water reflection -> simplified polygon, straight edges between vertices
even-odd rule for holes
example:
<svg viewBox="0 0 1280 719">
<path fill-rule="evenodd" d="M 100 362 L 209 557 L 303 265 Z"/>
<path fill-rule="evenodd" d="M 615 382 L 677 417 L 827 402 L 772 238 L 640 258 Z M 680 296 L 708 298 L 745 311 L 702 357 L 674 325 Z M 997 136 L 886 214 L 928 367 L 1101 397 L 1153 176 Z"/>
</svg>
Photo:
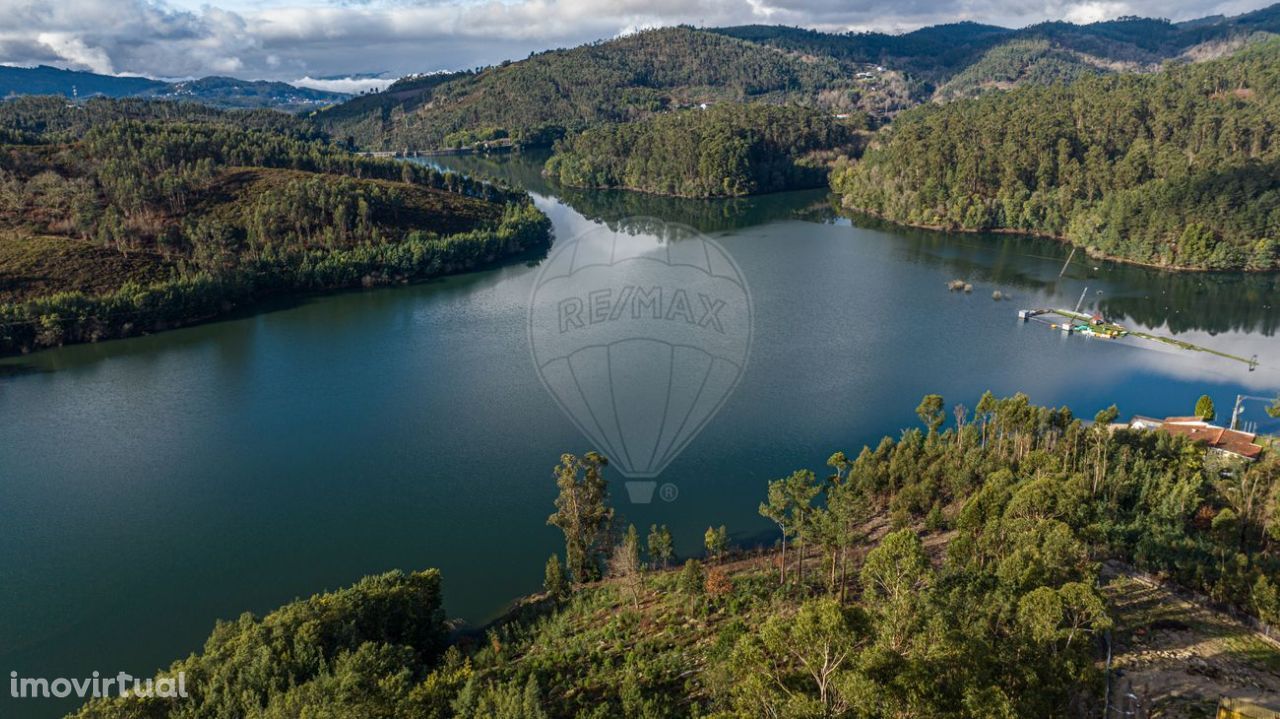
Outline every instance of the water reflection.
<svg viewBox="0 0 1280 719">
<path fill-rule="evenodd" d="M 1047 292 L 1063 287 L 1090 287 L 1083 307 L 1098 310 L 1115 320 L 1151 328 L 1162 328 L 1170 334 L 1242 332 L 1273 336 L 1280 325 L 1280 275 L 1273 273 L 1173 273 L 1132 265 L 1090 259 L 1078 252 L 1068 265 L 1069 247 L 1054 240 L 1009 234 L 943 232 L 906 228 L 861 215 L 845 220 L 854 226 L 895 236 L 902 256 L 914 263 L 943 267 L 956 276 L 992 289 Z M 540 174 L 548 155 L 545 151 L 511 155 L 471 155 L 430 158 L 431 165 L 495 180 L 561 201 L 586 218 L 622 230 L 621 221 L 638 216 L 660 217 L 712 234 L 784 219 L 829 223 L 837 218 L 837 207 L 828 193 L 818 190 L 709 201 L 664 197 L 624 191 L 590 191 L 559 187 Z"/>
<path fill-rule="evenodd" d="M 1228 332 L 1245 332 L 1273 336 L 1280 321 L 1280 275 L 1255 273 L 1228 274 L 1224 273 L 1180 274 L 1156 272 L 1130 266 L 1110 266 L 1107 279 L 1115 285 L 1129 288 L 1106 297 L 1099 303 L 1108 315 L 1126 317 L 1144 325 L 1155 326 L 1165 325 L 1174 334 L 1200 330 L 1213 335 Z"/>
<path fill-rule="evenodd" d="M 517 187 L 541 196 L 554 198 L 590 220 L 603 223 L 615 231 L 625 229 L 618 223 L 638 216 L 661 217 L 667 222 L 687 225 L 705 233 L 716 233 L 753 226 L 780 219 L 805 219 L 815 221 L 830 221 L 837 215 L 826 190 L 809 190 L 748 197 L 705 200 L 661 196 L 618 190 L 583 190 L 566 187 L 550 181 L 541 175 L 541 168 L 547 156 L 546 152 L 530 151 L 522 154 L 441 156 L 420 160 L 437 167 Z"/>
</svg>

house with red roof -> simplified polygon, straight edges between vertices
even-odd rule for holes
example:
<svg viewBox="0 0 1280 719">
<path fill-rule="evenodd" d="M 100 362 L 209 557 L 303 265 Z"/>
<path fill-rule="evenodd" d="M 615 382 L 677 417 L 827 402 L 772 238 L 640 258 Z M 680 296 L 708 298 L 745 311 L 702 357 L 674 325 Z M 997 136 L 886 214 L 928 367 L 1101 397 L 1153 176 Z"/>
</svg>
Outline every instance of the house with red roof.
<svg viewBox="0 0 1280 719">
<path fill-rule="evenodd" d="M 1185 436 L 1196 442 L 1203 442 L 1210 451 L 1229 457 L 1252 461 L 1258 458 L 1263 449 L 1256 441 L 1257 435 L 1211 424 L 1198 417 L 1168 417 L 1162 420 L 1136 415 L 1128 424 L 1131 429 L 1164 431 L 1172 434 Z"/>
</svg>

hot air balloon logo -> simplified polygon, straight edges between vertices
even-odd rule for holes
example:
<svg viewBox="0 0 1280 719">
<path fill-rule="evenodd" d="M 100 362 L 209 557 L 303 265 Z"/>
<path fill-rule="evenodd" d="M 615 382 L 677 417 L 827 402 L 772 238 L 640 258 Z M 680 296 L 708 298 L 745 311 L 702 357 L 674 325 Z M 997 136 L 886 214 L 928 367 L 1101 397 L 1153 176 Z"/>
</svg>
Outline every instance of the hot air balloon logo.
<svg viewBox="0 0 1280 719">
<path fill-rule="evenodd" d="M 689 227 L 645 218 L 618 223 L 618 227 L 645 228 L 634 234 L 601 225 L 567 242 L 558 242 L 539 272 L 531 297 L 528 328 L 533 360 L 542 382 L 568 416 L 621 473 L 630 478 L 648 481 L 660 474 L 716 414 L 739 383 L 746 366 L 752 338 L 752 304 L 743 273 L 722 246 Z M 648 501 L 654 482 L 627 483 L 634 501 Z"/>
</svg>

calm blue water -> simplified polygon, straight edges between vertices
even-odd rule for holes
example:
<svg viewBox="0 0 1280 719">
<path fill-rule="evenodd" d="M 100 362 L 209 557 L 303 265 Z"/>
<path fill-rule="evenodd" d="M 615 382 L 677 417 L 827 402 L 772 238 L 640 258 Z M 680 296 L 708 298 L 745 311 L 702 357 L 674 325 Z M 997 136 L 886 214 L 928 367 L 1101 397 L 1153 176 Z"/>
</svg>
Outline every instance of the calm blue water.
<svg viewBox="0 0 1280 719">
<path fill-rule="evenodd" d="M 0 361 L 0 669 L 28 676 L 85 676 L 90 672 L 146 674 L 199 647 L 216 619 L 269 608 L 391 568 L 439 567 L 445 573 L 449 613 L 479 623 L 516 596 L 539 588 L 544 560 L 560 543 L 558 531 L 545 525 L 554 493 L 551 470 L 561 452 L 592 449 L 538 381 L 525 337 L 526 309 L 537 267 L 518 265 L 427 284 L 301 300 L 246 317 L 137 339 L 63 349 Z M 929 391 L 972 406 L 983 391 L 1026 392 L 1038 403 L 1070 406 L 1085 417 L 1114 402 L 1124 415 L 1188 413 L 1201 393 L 1211 393 L 1224 415 L 1239 393 L 1274 396 L 1280 387 L 1275 277 L 1179 276 L 1078 260 L 1058 279 L 1066 253 L 1055 243 L 1007 237 L 952 236 L 832 222 L 823 193 L 797 193 L 729 202 L 685 202 L 611 193 L 550 193 L 530 163 L 451 158 L 462 169 L 500 174 L 531 187 L 565 239 L 603 222 L 637 231 L 624 217 L 646 215 L 694 225 L 730 252 L 749 284 L 754 306 L 754 342 L 742 382 L 714 418 L 659 479 L 679 488 L 676 501 L 620 506 L 629 522 L 670 524 L 682 552 L 697 551 L 705 527 L 725 523 L 738 541 L 760 541 L 768 529 L 755 512 L 766 481 L 801 467 L 818 468 L 834 450 L 852 451 L 915 422 L 914 406 Z M 1087 286 L 1085 303 L 1129 322 L 1262 361 L 1257 372 L 1229 360 L 1150 345 L 1072 338 L 1014 318 L 1020 306 L 1073 306 Z M 66 706 L 26 702 L 15 716 L 49 716 Z M 948 293 L 944 284 L 958 276 L 976 285 L 970 295 Z M 1261 403 L 1251 404 L 1245 419 L 1262 420 Z M 996 288 L 1014 300 L 992 301 Z"/>
</svg>

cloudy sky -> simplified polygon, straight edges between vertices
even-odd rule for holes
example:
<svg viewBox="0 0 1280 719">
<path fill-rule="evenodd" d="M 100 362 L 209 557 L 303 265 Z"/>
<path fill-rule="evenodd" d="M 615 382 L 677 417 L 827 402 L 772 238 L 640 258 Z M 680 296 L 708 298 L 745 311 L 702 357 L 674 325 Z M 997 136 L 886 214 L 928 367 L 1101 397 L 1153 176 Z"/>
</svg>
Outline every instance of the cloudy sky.
<svg viewBox="0 0 1280 719">
<path fill-rule="evenodd" d="M 1125 15 L 1155 16 L 1181 20 L 1217 13 L 1237 14 L 1270 4 L 1265 0 L 713 0 L 383 0 L 11 0 L 0 0 L 0 63 L 24 65 L 43 64 L 98 72 L 172 78 L 222 74 L 258 79 L 292 80 L 371 73 L 402 74 L 472 67 L 525 56 L 531 51 L 578 44 L 644 27 L 675 24 L 718 25 L 757 23 L 796 25 L 832 31 L 861 30 L 903 31 L 934 23 L 971 20 L 1016 27 L 1054 18 L 1088 22 Z"/>
</svg>

